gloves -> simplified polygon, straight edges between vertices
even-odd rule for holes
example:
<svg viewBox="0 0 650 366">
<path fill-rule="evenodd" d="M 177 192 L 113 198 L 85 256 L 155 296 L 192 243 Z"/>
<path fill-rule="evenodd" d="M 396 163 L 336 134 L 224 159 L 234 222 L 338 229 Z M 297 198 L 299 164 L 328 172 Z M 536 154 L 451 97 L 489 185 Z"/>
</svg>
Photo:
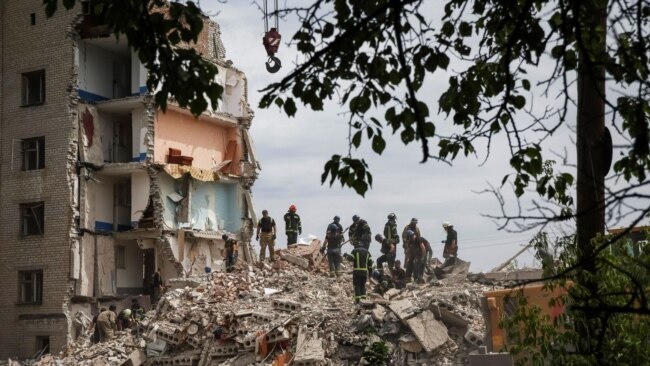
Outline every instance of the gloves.
<svg viewBox="0 0 650 366">
<path fill-rule="evenodd" d="M 272 239 L 275 240 L 276 239 L 276 235 L 274 234 L 273 233 Z"/>
</svg>

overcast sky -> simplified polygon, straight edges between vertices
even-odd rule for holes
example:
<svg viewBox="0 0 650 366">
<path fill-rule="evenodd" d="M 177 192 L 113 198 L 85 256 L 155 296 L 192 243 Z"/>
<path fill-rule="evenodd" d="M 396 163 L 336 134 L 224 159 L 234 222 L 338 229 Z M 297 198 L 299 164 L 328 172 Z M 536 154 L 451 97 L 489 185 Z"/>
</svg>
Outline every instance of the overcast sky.
<svg viewBox="0 0 650 366">
<path fill-rule="evenodd" d="M 373 188 L 363 198 L 337 184 L 332 187 L 319 183 L 324 164 L 333 153 L 347 154 L 347 118 L 339 114 L 344 110 L 334 103 L 328 103 L 323 112 L 312 112 L 300 107 L 296 118 L 288 118 L 276 108 L 266 109 L 257 108 L 260 97 L 259 90 L 270 83 L 279 80 L 290 71 L 298 53 L 285 44 L 298 28 L 295 19 L 281 20 L 280 31 L 284 39 L 277 56 L 281 58 L 284 66 L 277 74 L 268 74 L 264 66 L 266 55 L 262 45 L 263 25 L 262 13 L 250 1 L 231 1 L 224 4 L 212 1 L 200 4 L 221 26 L 223 42 L 226 48 L 226 58 L 232 60 L 235 66 L 246 73 L 249 83 L 249 101 L 255 112 L 251 131 L 262 168 L 258 179 L 252 189 L 257 212 L 267 208 L 279 225 L 278 247 L 286 247 L 282 217 L 291 204 L 296 204 L 303 223 L 303 236 L 313 234 L 321 238 L 334 215 L 341 215 L 344 228 L 350 224 L 352 215 L 357 214 L 368 221 L 374 234 L 382 231 L 387 215 L 393 211 L 397 216 L 399 231 L 413 217 L 418 218 L 422 235 L 432 243 L 435 257 L 442 257 L 442 244 L 445 234 L 441 226 L 444 221 L 453 222 L 459 238 L 459 257 L 472 262 L 472 271 L 487 271 L 501 263 L 519 250 L 535 233 L 515 234 L 497 230 L 497 225 L 481 214 L 499 214 L 498 201 L 491 195 L 475 193 L 488 188 L 488 182 L 498 186 L 504 175 L 510 173 L 504 140 L 494 146 L 489 160 L 483 165 L 483 156 L 457 159 L 452 167 L 432 161 L 420 165 L 421 153 L 416 143 L 405 147 L 398 138 L 390 138 L 388 146 L 382 156 L 378 156 L 367 149 L 367 144 L 354 154 L 367 160 L 374 178 Z M 438 76 L 428 81 L 422 95 L 430 95 L 430 110 L 436 111 L 435 101 L 447 84 Z M 529 253 L 519 258 L 519 265 L 537 266 Z"/>
</svg>

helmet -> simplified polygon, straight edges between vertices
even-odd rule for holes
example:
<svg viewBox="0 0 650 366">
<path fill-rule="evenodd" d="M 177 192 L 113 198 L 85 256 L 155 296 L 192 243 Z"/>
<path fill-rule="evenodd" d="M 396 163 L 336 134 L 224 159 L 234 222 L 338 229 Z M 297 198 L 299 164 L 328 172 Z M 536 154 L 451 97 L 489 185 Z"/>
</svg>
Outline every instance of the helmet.
<svg viewBox="0 0 650 366">
<path fill-rule="evenodd" d="M 131 315 L 131 311 L 130 309 L 127 309 L 123 310 L 123 313 L 125 317 L 129 318 Z"/>
<path fill-rule="evenodd" d="M 376 234 L 375 239 L 377 241 L 382 242 L 384 239 L 382 235 L 380 234 Z"/>
<path fill-rule="evenodd" d="M 264 215 L 269 213 L 268 212 L 266 209 L 262 211 L 263 216 Z"/>
<path fill-rule="evenodd" d="M 390 220 L 396 220 L 396 215 L 393 213 L 391 213 L 386 217 Z"/>
<path fill-rule="evenodd" d="M 359 216 L 355 214 L 354 216 L 353 214 L 352 221 L 354 222 L 358 221 L 360 217 Z"/>
<path fill-rule="evenodd" d="M 338 227 L 336 224 L 332 223 L 333 224 L 329 224 L 328 228 L 326 229 L 331 232 L 335 232 L 338 231 L 339 228 Z"/>
<path fill-rule="evenodd" d="M 333 220 L 334 222 L 338 222 L 340 221 L 340 217 L 338 216 L 334 216 Z"/>
<path fill-rule="evenodd" d="M 416 218 L 412 218 L 411 221 L 412 224 L 416 224 L 418 223 L 418 219 Z"/>
<path fill-rule="evenodd" d="M 406 232 L 406 236 L 407 238 L 411 238 L 414 234 L 415 236 L 415 232 L 411 230 L 407 230 Z"/>
<path fill-rule="evenodd" d="M 222 238 L 224 241 L 228 240 L 228 237 L 225 233 L 224 235 L 223 233 Z"/>
<path fill-rule="evenodd" d="M 445 221 L 442 226 L 443 226 L 443 228 L 451 227 L 454 225 L 452 224 L 448 221 Z"/>
<path fill-rule="evenodd" d="M 298 211 L 297 210 L 296 206 L 292 204 L 289 208 L 289 211 L 294 212 Z"/>
</svg>

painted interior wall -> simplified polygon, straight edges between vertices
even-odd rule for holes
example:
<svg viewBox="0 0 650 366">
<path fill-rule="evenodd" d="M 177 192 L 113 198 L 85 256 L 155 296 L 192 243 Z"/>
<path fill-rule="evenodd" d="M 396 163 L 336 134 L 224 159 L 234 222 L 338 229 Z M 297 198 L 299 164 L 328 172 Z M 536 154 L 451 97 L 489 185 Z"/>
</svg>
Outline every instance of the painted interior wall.
<svg viewBox="0 0 650 366">
<path fill-rule="evenodd" d="M 76 290 L 76 294 L 83 296 L 93 296 L 94 262 L 95 247 L 94 243 L 95 239 L 95 235 L 86 234 L 80 238 L 80 244 L 82 249 L 81 254 L 81 276 L 76 282 L 77 289 Z"/>
<path fill-rule="evenodd" d="M 139 220 L 147 206 L 150 192 L 150 176 L 144 171 L 133 172 L 131 176 L 131 195 L 132 199 L 131 204 L 131 216 L 130 218 L 131 226 L 135 226 Z"/>
<path fill-rule="evenodd" d="M 167 163 L 167 157 L 170 148 L 180 149 L 183 156 L 193 156 L 192 166 L 204 169 L 211 169 L 216 165 L 224 160 L 229 140 L 240 141 L 237 128 L 226 128 L 204 120 L 198 120 L 191 116 L 169 109 L 166 113 L 158 112 L 155 127 L 154 161 L 158 163 Z M 241 148 L 234 160 L 238 163 L 241 158 Z"/>
<path fill-rule="evenodd" d="M 90 104 L 80 103 L 78 107 L 79 124 L 80 128 L 80 134 L 82 143 L 81 158 L 84 162 L 88 162 L 97 165 L 102 165 L 104 162 L 104 156 L 102 140 L 101 120 L 95 106 Z"/>
<path fill-rule="evenodd" d="M 190 205 L 191 221 L 191 225 L 193 229 L 215 231 L 223 226 L 217 220 L 221 219 L 227 215 L 227 212 L 217 209 L 217 192 L 216 185 L 219 183 L 209 182 L 204 182 L 192 180 L 190 187 L 190 193 L 191 201 Z M 229 208 L 225 207 L 226 211 Z"/>
<path fill-rule="evenodd" d="M 123 97 L 129 95 L 129 86 L 122 86 L 123 81 L 119 81 L 114 85 L 114 80 L 131 80 L 131 60 L 111 52 L 82 39 L 79 43 L 79 69 L 78 84 L 82 98 L 96 101 Z M 114 74 L 114 64 L 118 65 L 117 74 Z M 114 97 L 114 87 L 118 92 Z"/>
<path fill-rule="evenodd" d="M 116 285 L 118 293 L 130 293 L 137 294 L 142 293 L 143 285 L 143 255 L 135 240 L 126 240 L 122 241 L 115 241 L 115 246 L 124 246 L 125 250 L 125 268 L 115 268 L 116 274 Z"/>
<path fill-rule="evenodd" d="M 98 274 L 97 272 L 99 290 L 97 296 L 116 294 L 115 272 L 114 251 L 114 238 L 107 236 L 97 236 Z"/>
<path fill-rule="evenodd" d="M 244 84 L 243 75 L 235 71 L 219 66 L 218 67 L 218 73 L 215 77 L 216 81 L 224 88 L 224 92 L 222 98 L 216 110 L 217 112 L 228 113 L 236 117 L 241 117 L 244 113 L 244 107 L 243 103 L 245 102 L 244 89 Z M 214 113 L 214 109 L 210 106 L 209 110 Z"/>
<path fill-rule="evenodd" d="M 114 195 L 115 185 L 119 182 L 127 185 L 131 188 L 130 177 L 126 179 L 122 177 L 118 178 L 106 176 L 99 177 L 100 182 L 95 184 L 94 195 L 94 227 L 95 231 L 104 232 L 108 232 L 113 231 L 113 227 L 114 219 L 117 218 L 118 231 L 126 230 L 131 227 L 131 207 L 118 205 L 114 205 Z M 113 216 L 115 212 L 116 217 Z"/>
<path fill-rule="evenodd" d="M 146 93 L 147 89 L 146 85 L 147 73 L 146 68 L 142 64 L 136 54 L 132 50 L 131 55 L 131 94 L 137 94 L 141 95 Z"/>
<path fill-rule="evenodd" d="M 216 205 L 216 210 L 218 214 L 219 226 L 224 230 L 231 232 L 238 232 L 241 228 L 241 218 L 243 215 L 242 190 L 240 184 L 230 183 L 217 183 L 214 185 L 217 192 Z"/>
<path fill-rule="evenodd" d="M 176 183 L 175 179 L 165 173 L 161 173 L 158 177 L 158 184 L 160 188 L 161 196 L 163 200 L 164 209 L 163 216 L 164 223 L 167 228 L 175 229 L 178 228 L 175 217 L 176 213 L 177 206 L 168 196 L 176 191 Z"/>
<path fill-rule="evenodd" d="M 139 107 L 131 110 L 132 130 L 133 135 L 132 140 L 132 161 L 144 161 L 146 158 L 147 146 L 145 143 L 145 139 L 147 131 L 147 127 L 145 123 L 144 114 L 144 107 Z"/>
<path fill-rule="evenodd" d="M 132 141 L 133 137 L 131 115 L 119 115 L 104 113 L 100 113 L 98 117 L 99 121 L 99 128 L 101 132 L 101 137 L 99 141 L 101 144 L 104 162 L 128 162 L 132 161 L 132 151 L 133 145 Z M 117 123 L 122 124 L 122 128 L 118 129 Z M 120 133 L 125 135 L 118 139 Z M 112 153 L 115 149 L 115 154 Z"/>
</svg>

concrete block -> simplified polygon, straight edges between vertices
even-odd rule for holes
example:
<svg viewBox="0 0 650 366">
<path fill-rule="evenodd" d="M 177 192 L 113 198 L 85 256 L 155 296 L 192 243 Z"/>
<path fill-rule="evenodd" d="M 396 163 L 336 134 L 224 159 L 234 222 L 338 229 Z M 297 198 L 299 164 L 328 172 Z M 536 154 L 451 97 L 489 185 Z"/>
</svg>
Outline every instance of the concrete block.
<svg viewBox="0 0 650 366">
<path fill-rule="evenodd" d="M 474 346 L 479 347 L 484 346 L 483 336 L 480 335 L 474 332 L 470 329 L 465 333 L 464 338 L 466 342 Z"/>
<path fill-rule="evenodd" d="M 254 312 L 250 317 L 253 322 L 265 324 L 266 323 L 271 322 L 276 319 L 275 318 L 274 316 L 270 314 L 266 314 L 255 312 Z"/>
<path fill-rule="evenodd" d="M 322 340 L 318 337 L 318 333 L 314 331 L 309 339 L 307 333 L 303 328 L 300 328 L 296 348 L 296 353 L 292 365 L 297 366 L 315 366 L 322 365 L 325 361 L 325 352 L 323 348 Z"/>
<path fill-rule="evenodd" d="M 436 319 L 441 321 L 449 328 L 466 329 L 469 323 L 468 321 L 449 310 L 449 307 L 444 305 L 434 304 L 429 307 Z"/>
<path fill-rule="evenodd" d="M 277 310 L 290 312 L 299 311 L 302 309 L 302 305 L 299 303 L 290 300 L 280 299 L 273 299 L 271 302 L 272 307 Z"/>
<path fill-rule="evenodd" d="M 266 334 L 266 339 L 267 343 L 274 343 L 289 340 L 290 338 L 290 332 L 286 329 L 282 327 L 279 327 Z"/>
<path fill-rule="evenodd" d="M 166 350 L 167 348 L 167 342 L 161 339 L 158 339 L 154 342 L 148 342 L 146 345 L 146 352 L 147 356 L 152 357 L 159 356 L 163 354 Z"/>
<path fill-rule="evenodd" d="M 415 316 L 420 309 L 415 306 L 411 301 L 407 299 L 403 299 L 396 302 L 392 302 L 388 305 L 391 310 L 397 315 L 400 320 L 405 320 Z"/>
<path fill-rule="evenodd" d="M 449 339 L 446 326 L 435 319 L 433 314 L 428 310 L 421 313 L 417 316 L 407 320 L 407 324 L 415 336 L 420 342 L 427 353 L 430 353 L 446 343 Z"/>
<path fill-rule="evenodd" d="M 387 311 L 385 307 L 381 305 L 376 305 L 371 314 L 374 320 L 378 322 L 382 322 Z"/>
<path fill-rule="evenodd" d="M 132 352 L 125 361 L 120 364 L 120 366 L 138 366 L 145 362 L 146 360 L 146 356 L 144 350 L 139 349 Z"/>
<path fill-rule="evenodd" d="M 209 355 L 214 358 L 221 357 L 226 357 L 233 356 L 238 354 L 239 348 L 236 343 L 232 342 L 227 343 L 219 344 L 214 345 L 212 350 Z"/>
</svg>

